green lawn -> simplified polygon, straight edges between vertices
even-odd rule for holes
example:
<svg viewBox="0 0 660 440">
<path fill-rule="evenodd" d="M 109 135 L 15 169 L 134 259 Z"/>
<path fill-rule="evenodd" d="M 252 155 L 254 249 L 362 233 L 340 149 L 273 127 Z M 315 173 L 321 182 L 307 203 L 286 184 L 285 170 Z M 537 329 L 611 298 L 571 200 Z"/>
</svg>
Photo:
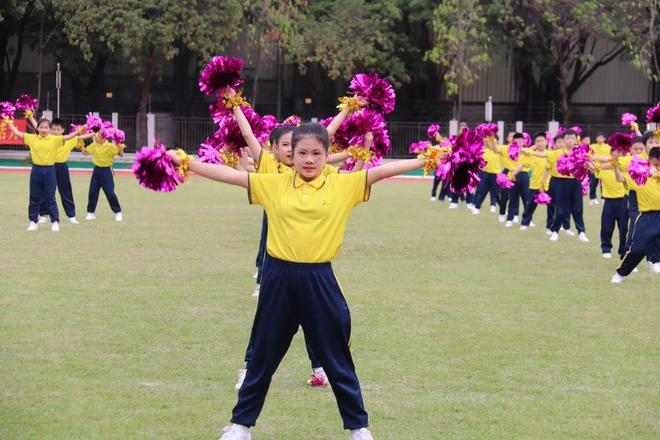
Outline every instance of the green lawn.
<svg viewBox="0 0 660 440">
<path fill-rule="evenodd" d="M 430 182 L 385 182 L 375 188 L 370 202 L 356 209 L 348 227 L 344 247 L 335 265 L 353 314 L 353 353 L 375 439 L 659 439 L 660 431 L 660 278 L 643 267 L 618 287 L 608 283 L 618 262 L 601 258 L 598 240 L 600 207 L 585 206 L 590 244 L 564 236 L 552 244 L 540 226 L 525 233 L 502 227 L 488 211 L 477 217 L 428 200 Z M 35 233 L 26 233 L 28 175 L 0 174 L 0 261 L 0 439 L 217 439 L 235 402 L 236 371 L 241 365 L 256 305 L 250 296 L 261 220 L 261 209 L 249 206 L 243 191 L 195 178 L 173 194 L 155 194 L 139 188 L 131 176 L 117 176 L 117 192 L 124 211 L 124 223 L 116 223 L 102 195 L 95 223 L 83 222 L 89 176 L 73 176 L 80 226 L 63 223 L 57 235 L 44 228 Z M 274 378 L 266 404 L 253 435 L 254 439 L 346 439 L 331 391 L 306 388 L 309 366 L 300 334 Z"/>
</svg>

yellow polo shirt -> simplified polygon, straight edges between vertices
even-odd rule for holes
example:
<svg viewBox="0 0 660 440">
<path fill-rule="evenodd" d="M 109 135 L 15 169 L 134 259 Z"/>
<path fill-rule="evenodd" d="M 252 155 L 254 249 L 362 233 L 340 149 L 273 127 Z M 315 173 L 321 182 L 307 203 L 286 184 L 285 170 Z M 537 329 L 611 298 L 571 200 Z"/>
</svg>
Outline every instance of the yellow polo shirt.
<svg viewBox="0 0 660 440">
<path fill-rule="evenodd" d="M 602 144 L 596 143 L 590 145 L 590 147 L 593 151 L 594 153 L 592 154 L 599 156 L 609 156 L 611 153 L 611 146 L 605 143 Z"/>
<path fill-rule="evenodd" d="M 108 167 L 112 166 L 114 156 L 119 155 L 119 149 L 117 146 L 106 140 L 102 144 L 95 141 L 85 148 L 88 152 L 93 155 L 93 162 L 95 166 L 102 167 Z"/>
<path fill-rule="evenodd" d="M 551 177 L 557 178 L 570 179 L 575 178 L 571 175 L 567 176 L 558 173 L 557 168 L 557 162 L 559 158 L 565 154 L 569 154 L 571 151 L 564 149 L 559 149 L 557 150 L 546 150 L 546 155 Z"/>
<path fill-rule="evenodd" d="M 78 138 L 77 136 L 65 142 L 57 148 L 55 158 L 55 163 L 66 163 L 72 150 L 78 147 Z"/>
<path fill-rule="evenodd" d="M 251 204 L 261 205 L 265 210 L 268 217 L 268 229 L 267 248 L 268 254 L 276 258 L 293 262 L 314 263 L 331 261 L 340 250 L 346 225 L 353 208 L 370 197 L 370 188 L 367 184 L 367 170 L 352 173 L 321 175 L 311 182 L 306 182 L 295 172 L 276 174 L 265 174 L 253 173 L 249 174 L 248 197 Z"/>
<path fill-rule="evenodd" d="M 530 182 L 530 190 L 539 190 L 544 189 L 548 185 L 544 185 L 543 178 L 547 165 L 547 159 L 545 158 L 530 156 L 523 158 L 523 162 L 528 166 L 531 171 Z"/>
<path fill-rule="evenodd" d="M 53 135 L 42 136 L 38 134 L 25 133 L 23 139 L 24 144 L 29 148 L 31 157 L 32 163 L 39 166 L 52 166 L 55 162 L 57 148 L 61 146 L 64 143 L 63 136 Z"/>
<path fill-rule="evenodd" d="M 484 148 L 483 158 L 486 162 L 484 169 L 485 172 L 492 174 L 497 174 L 501 172 L 502 168 L 500 162 L 500 155 L 495 151 L 490 148 Z"/>
<path fill-rule="evenodd" d="M 656 211 L 660 211 L 660 178 L 649 178 L 644 186 L 637 185 L 626 172 L 626 182 L 630 188 L 636 192 L 639 209 L 640 212 Z"/>
<path fill-rule="evenodd" d="M 615 171 L 611 169 L 605 169 L 598 172 L 594 175 L 602 182 L 602 197 L 608 199 L 613 199 L 622 198 L 627 194 L 626 185 L 622 182 L 617 182 Z"/>
</svg>

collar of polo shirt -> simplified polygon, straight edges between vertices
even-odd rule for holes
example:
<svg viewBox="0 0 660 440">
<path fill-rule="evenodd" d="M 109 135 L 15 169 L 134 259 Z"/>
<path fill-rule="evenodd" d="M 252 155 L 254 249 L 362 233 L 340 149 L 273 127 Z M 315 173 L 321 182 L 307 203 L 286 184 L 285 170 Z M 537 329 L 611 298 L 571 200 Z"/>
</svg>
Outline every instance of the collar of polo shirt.
<svg viewBox="0 0 660 440">
<path fill-rule="evenodd" d="M 323 172 L 314 180 L 308 182 L 301 178 L 297 172 L 294 178 L 294 188 L 298 188 L 304 185 L 304 184 L 308 184 L 312 186 L 317 189 L 321 188 L 325 182 L 326 178 Z"/>
</svg>

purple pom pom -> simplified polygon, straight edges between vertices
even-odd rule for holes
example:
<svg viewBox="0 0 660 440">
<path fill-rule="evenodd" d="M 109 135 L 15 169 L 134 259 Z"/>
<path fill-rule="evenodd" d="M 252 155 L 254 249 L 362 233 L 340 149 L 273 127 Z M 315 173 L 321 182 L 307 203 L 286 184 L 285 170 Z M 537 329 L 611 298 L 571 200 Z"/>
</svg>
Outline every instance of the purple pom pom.
<svg viewBox="0 0 660 440">
<path fill-rule="evenodd" d="M 498 173 L 496 177 L 496 184 L 500 187 L 504 189 L 509 189 L 513 187 L 514 186 L 514 182 L 513 182 L 508 178 L 506 174 L 502 173 Z"/>
<path fill-rule="evenodd" d="M 607 143 L 611 146 L 613 151 L 617 151 L 624 155 L 628 154 L 632 147 L 632 136 L 627 133 L 618 132 L 613 134 L 608 138 Z"/>
<path fill-rule="evenodd" d="M 179 184 L 185 181 L 177 172 L 172 159 L 166 153 L 166 148 L 162 143 L 152 148 L 146 146 L 141 148 L 136 154 L 136 161 L 132 166 L 132 170 L 140 185 L 145 188 L 159 192 L 173 192 Z"/>
<path fill-rule="evenodd" d="M 452 151 L 442 162 L 450 162 L 450 167 L 442 171 L 445 179 L 449 181 L 450 189 L 457 194 L 461 194 L 474 190 L 480 181 L 479 173 L 487 163 L 483 159 L 483 139 L 473 130 L 467 128 L 462 130 L 458 136 L 450 136 L 449 140 L 452 145 Z"/>
<path fill-rule="evenodd" d="M 542 205 L 547 205 L 551 203 L 552 199 L 546 192 L 542 191 L 537 193 L 534 199 L 534 203 Z"/>
<path fill-rule="evenodd" d="M 0 102 L 0 117 L 1 119 L 8 118 L 12 119 L 14 118 L 14 114 L 16 110 L 14 104 L 10 102 L 6 101 L 2 101 L 4 102 Z"/>
<path fill-rule="evenodd" d="M 629 126 L 637 121 L 637 116 L 631 113 L 623 113 L 621 121 L 622 125 L 627 126 Z"/>
<path fill-rule="evenodd" d="M 638 185 L 641 186 L 645 185 L 647 181 L 650 176 L 650 162 L 637 156 L 635 156 L 632 160 L 628 167 L 628 173 L 633 181 Z"/>
<path fill-rule="evenodd" d="M 114 134 L 114 142 L 117 144 L 124 144 L 126 136 L 124 131 L 119 129 L 115 129 Z"/>
<path fill-rule="evenodd" d="M 34 112 L 36 110 L 38 103 L 37 99 L 33 98 L 28 95 L 21 95 L 16 101 L 15 107 L 17 111 L 30 111 Z"/>
<path fill-rule="evenodd" d="M 477 126 L 475 130 L 478 136 L 485 139 L 490 137 L 494 138 L 497 137 L 498 132 L 498 128 L 496 124 L 492 123 L 482 123 Z"/>
<path fill-rule="evenodd" d="M 300 125 L 302 121 L 300 117 L 296 115 L 291 115 L 284 120 L 281 125 L 284 126 L 292 126 L 296 127 Z"/>
<path fill-rule="evenodd" d="M 520 146 L 519 142 L 515 141 L 513 141 L 509 146 L 508 150 L 508 154 L 509 158 L 513 161 L 517 161 L 519 157 L 520 151 Z"/>
<path fill-rule="evenodd" d="M 660 103 L 657 103 L 656 105 L 648 109 L 646 116 L 646 122 L 649 123 L 660 123 Z"/>
<path fill-rule="evenodd" d="M 205 67 L 201 73 L 199 81 L 199 86 L 200 90 L 207 95 L 213 95 L 211 94 L 221 95 L 228 86 L 234 89 L 239 88 L 243 82 L 240 77 L 244 64 L 243 59 L 232 57 L 218 56 L 214 56 Z"/>
<path fill-rule="evenodd" d="M 349 146 L 356 145 L 364 145 L 364 136 L 367 132 L 371 132 L 373 136 L 373 140 L 371 148 L 379 158 L 386 155 L 391 151 L 391 146 L 388 132 L 386 128 L 386 123 L 383 115 L 369 109 L 363 109 L 350 115 L 344 122 L 333 138 L 333 143 L 339 145 L 344 149 Z"/>
<path fill-rule="evenodd" d="M 562 175 L 567 176 L 571 175 L 571 162 L 569 154 L 565 154 L 558 158 L 557 163 L 557 172 Z"/>
<path fill-rule="evenodd" d="M 103 128 L 103 122 L 100 117 L 97 116 L 90 112 L 86 116 L 87 133 L 97 132 Z"/>
<path fill-rule="evenodd" d="M 383 79 L 376 73 L 359 73 L 352 79 L 349 87 L 351 91 L 366 99 L 368 103 L 369 108 L 377 112 L 388 114 L 394 110 L 395 104 L 395 93 L 391 84 L 387 81 Z"/>
<path fill-rule="evenodd" d="M 429 147 L 433 144 L 432 143 L 428 141 L 417 141 L 419 142 L 412 143 L 409 148 L 409 154 L 418 154 L 426 151 L 428 147 Z"/>
<path fill-rule="evenodd" d="M 431 124 L 427 129 L 427 135 L 429 139 L 433 142 L 437 142 L 439 137 L 440 137 L 440 125 L 436 124 Z"/>
</svg>

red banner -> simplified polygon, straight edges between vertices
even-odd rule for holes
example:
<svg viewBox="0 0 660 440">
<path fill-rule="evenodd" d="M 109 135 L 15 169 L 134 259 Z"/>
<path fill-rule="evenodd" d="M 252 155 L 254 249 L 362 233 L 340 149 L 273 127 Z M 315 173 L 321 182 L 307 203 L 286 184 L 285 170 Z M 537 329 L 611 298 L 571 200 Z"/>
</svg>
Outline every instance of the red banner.
<svg viewBox="0 0 660 440">
<path fill-rule="evenodd" d="M 0 131 L 0 145 L 23 145 L 23 140 L 15 136 L 11 131 L 8 126 L 5 126 L 0 120 L 0 128 L 3 128 Z M 14 120 L 14 124 L 19 131 L 24 132 L 26 131 L 26 121 L 22 119 Z"/>
</svg>

